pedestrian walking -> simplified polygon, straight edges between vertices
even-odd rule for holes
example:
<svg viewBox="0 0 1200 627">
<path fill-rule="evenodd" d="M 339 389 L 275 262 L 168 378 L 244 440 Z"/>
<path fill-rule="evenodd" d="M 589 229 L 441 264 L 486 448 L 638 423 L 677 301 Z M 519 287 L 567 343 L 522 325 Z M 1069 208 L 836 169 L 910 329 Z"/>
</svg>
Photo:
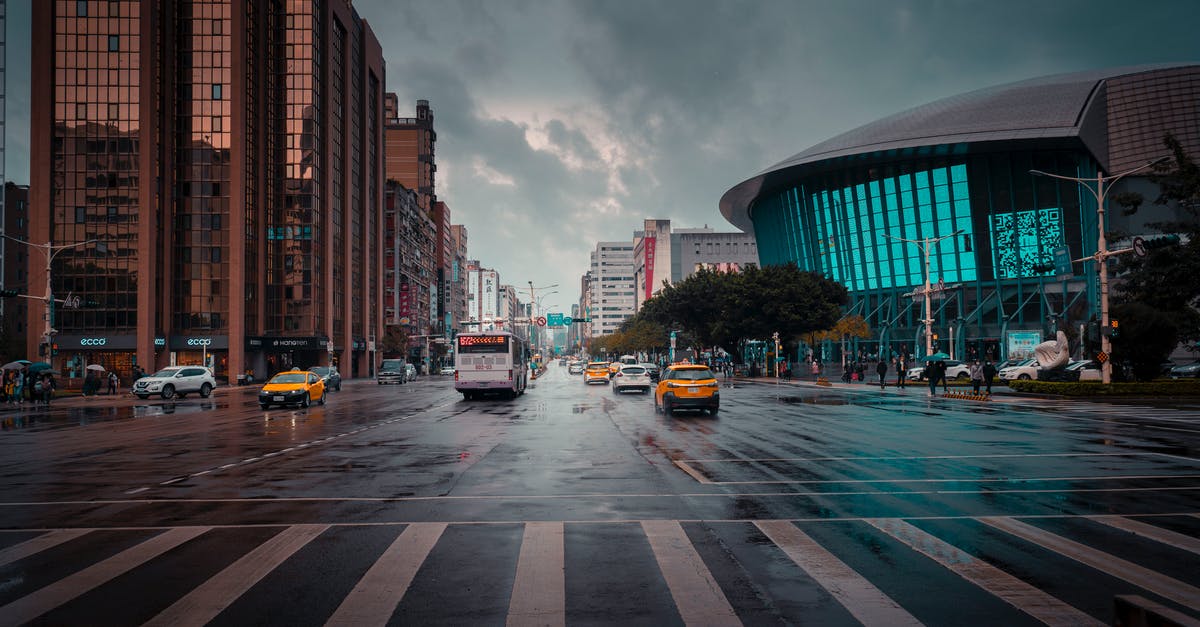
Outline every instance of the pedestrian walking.
<svg viewBox="0 0 1200 627">
<path fill-rule="evenodd" d="M 814 379 L 818 378 L 820 373 L 820 369 L 819 362 L 814 358 L 811 365 L 811 373 Z"/>
<path fill-rule="evenodd" d="M 896 358 L 896 368 L 897 372 L 896 375 L 897 379 L 896 384 L 900 389 L 905 387 L 907 373 L 906 368 L 906 362 L 904 356 L 902 355 Z"/>
<path fill-rule="evenodd" d="M 980 393 L 980 389 L 983 383 L 984 375 L 982 366 L 976 359 L 972 364 L 969 370 L 973 388 L 973 393 L 977 395 Z"/>
<path fill-rule="evenodd" d="M 924 375 L 929 385 L 929 396 L 936 396 L 936 389 L 939 377 L 937 370 L 937 363 L 933 361 L 929 361 L 924 370 Z"/>
<path fill-rule="evenodd" d="M 17 371 L 8 371 L 4 373 L 3 390 L 3 400 L 12 405 L 15 401 L 15 395 L 17 375 Z"/>
<path fill-rule="evenodd" d="M 885 381 L 888 369 L 888 364 L 882 357 L 878 362 L 876 369 L 879 377 L 879 383 L 882 391 L 885 387 Z"/>
<path fill-rule="evenodd" d="M 14 380 L 14 395 L 17 404 L 23 404 L 25 385 L 25 377 L 20 373 L 16 373 Z"/>
<path fill-rule="evenodd" d="M 993 380 L 997 372 L 996 366 L 991 363 L 990 359 L 987 359 L 983 367 L 983 375 L 986 386 L 986 391 L 990 396 Z"/>
<path fill-rule="evenodd" d="M 946 376 L 948 368 L 944 360 L 939 360 L 936 362 L 937 366 L 937 375 L 941 382 L 944 394 L 948 392 L 948 384 Z"/>
</svg>

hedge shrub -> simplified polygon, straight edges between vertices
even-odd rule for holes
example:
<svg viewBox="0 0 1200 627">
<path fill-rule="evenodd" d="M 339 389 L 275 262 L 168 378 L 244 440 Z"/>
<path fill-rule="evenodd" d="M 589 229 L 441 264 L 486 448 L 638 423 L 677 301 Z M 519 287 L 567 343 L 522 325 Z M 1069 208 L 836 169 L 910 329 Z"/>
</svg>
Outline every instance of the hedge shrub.
<svg viewBox="0 0 1200 627">
<path fill-rule="evenodd" d="M 1015 391 L 1031 393 L 1086 397 L 1095 396 L 1122 396 L 1167 397 L 1200 396 L 1200 379 L 1190 379 L 1172 380 L 1160 379 L 1148 382 L 1115 382 L 1107 385 L 1097 382 L 1054 382 L 1031 380 L 1013 380 L 1008 382 L 1009 387 Z"/>
</svg>

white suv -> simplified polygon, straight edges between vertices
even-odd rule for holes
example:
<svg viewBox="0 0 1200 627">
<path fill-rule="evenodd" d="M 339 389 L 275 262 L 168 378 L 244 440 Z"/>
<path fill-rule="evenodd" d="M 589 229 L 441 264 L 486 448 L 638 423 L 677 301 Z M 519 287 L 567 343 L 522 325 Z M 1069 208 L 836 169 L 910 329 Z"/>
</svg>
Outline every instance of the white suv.
<svg viewBox="0 0 1200 627">
<path fill-rule="evenodd" d="M 165 368 L 154 374 L 138 379 L 132 386 L 132 393 L 141 399 L 146 399 L 153 394 L 157 394 L 167 401 L 177 396 L 183 399 L 188 393 L 197 392 L 202 397 L 208 397 L 216 386 L 215 378 L 209 369 L 201 366 L 174 366 Z"/>
</svg>

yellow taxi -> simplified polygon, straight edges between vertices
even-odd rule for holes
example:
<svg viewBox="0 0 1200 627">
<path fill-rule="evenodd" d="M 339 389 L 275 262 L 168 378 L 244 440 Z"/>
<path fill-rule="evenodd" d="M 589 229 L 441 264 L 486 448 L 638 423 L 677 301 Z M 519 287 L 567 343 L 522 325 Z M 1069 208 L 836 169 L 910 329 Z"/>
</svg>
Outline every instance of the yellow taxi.
<svg viewBox="0 0 1200 627">
<path fill-rule="evenodd" d="M 598 383 L 608 384 L 610 377 L 610 368 L 608 362 L 598 361 L 588 362 L 584 372 L 584 380 L 585 384 Z"/>
<path fill-rule="evenodd" d="M 655 391 L 655 409 L 669 415 L 678 409 L 706 409 L 714 416 L 719 410 L 719 384 L 713 372 L 705 365 L 680 364 L 669 366 L 661 376 Z"/>
<path fill-rule="evenodd" d="M 291 370 L 278 373 L 264 384 L 259 393 L 258 401 L 261 408 L 265 410 L 272 405 L 278 405 L 282 406 L 294 404 L 298 407 L 307 407 L 312 403 L 318 403 L 324 405 L 326 401 L 326 391 L 323 378 L 315 373 L 294 368 Z"/>
</svg>

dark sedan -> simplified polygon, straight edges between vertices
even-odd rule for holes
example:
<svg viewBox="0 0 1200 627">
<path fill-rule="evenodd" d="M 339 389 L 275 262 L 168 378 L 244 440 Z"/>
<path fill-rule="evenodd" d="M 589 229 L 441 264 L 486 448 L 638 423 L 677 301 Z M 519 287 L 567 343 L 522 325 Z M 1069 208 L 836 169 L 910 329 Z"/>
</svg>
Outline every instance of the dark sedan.
<svg viewBox="0 0 1200 627">
<path fill-rule="evenodd" d="M 321 377 L 324 383 L 326 389 L 340 391 L 341 381 L 341 375 L 335 367 L 319 366 L 309 368 L 309 371 L 314 373 Z"/>
</svg>

